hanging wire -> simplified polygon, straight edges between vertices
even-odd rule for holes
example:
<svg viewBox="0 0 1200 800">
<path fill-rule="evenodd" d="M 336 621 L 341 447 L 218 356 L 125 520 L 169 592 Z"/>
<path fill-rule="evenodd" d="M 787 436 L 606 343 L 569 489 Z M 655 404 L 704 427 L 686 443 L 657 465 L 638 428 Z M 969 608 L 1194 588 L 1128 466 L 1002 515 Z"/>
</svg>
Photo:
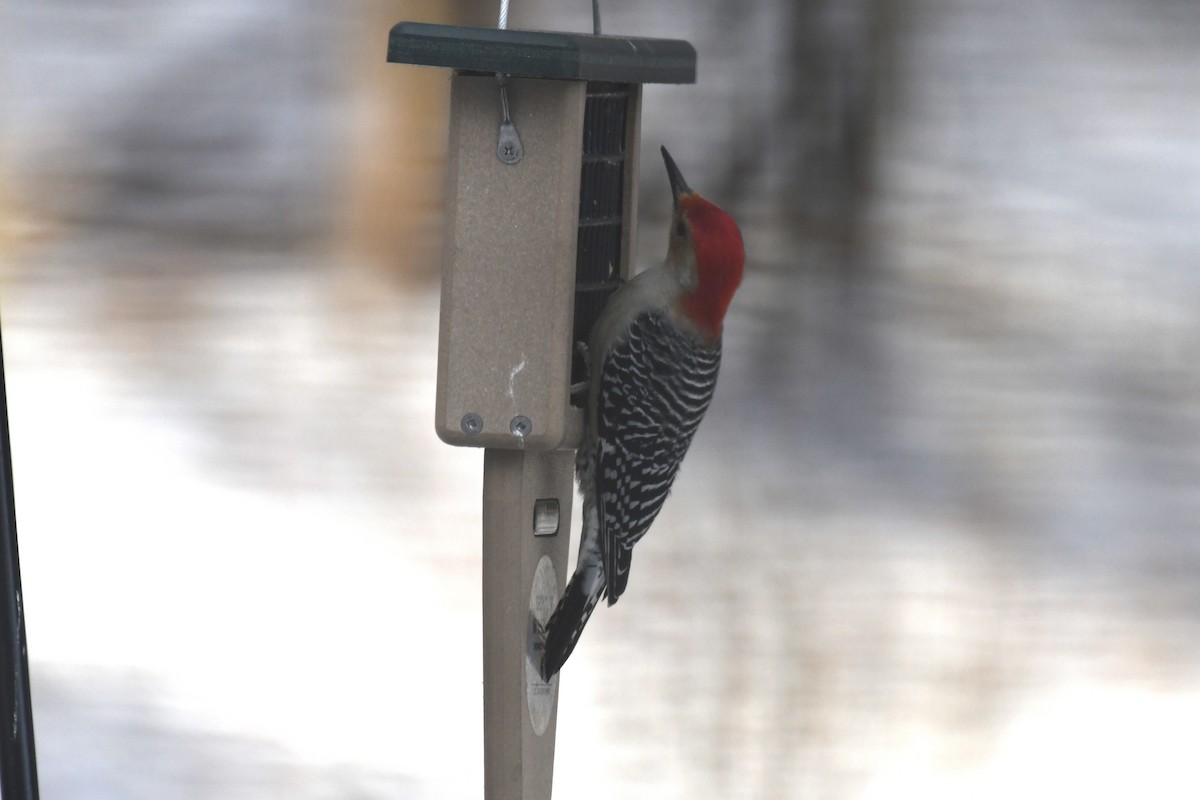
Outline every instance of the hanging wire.
<svg viewBox="0 0 1200 800">
<path fill-rule="evenodd" d="M 498 28 L 502 30 L 507 29 L 510 0 L 501 0 L 498 22 Z M 601 26 L 599 4 L 599 0 L 592 0 L 592 7 L 593 29 L 594 35 L 601 35 Z"/>
<path fill-rule="evenodd" d="M 518 163 L 523 158 L 523 149 L 519 134 L 510 116 L 507 87 L 508 76 L 503 73 L 496 73 L 500 93 L 502 117 L 499 133 L 496 152 L 499 159 L 504 163 L 510 165 Z M 501 0 L 498 24 L 498 29 L 507 30 L 509 7 L 509 0 Z"/>
</svg>

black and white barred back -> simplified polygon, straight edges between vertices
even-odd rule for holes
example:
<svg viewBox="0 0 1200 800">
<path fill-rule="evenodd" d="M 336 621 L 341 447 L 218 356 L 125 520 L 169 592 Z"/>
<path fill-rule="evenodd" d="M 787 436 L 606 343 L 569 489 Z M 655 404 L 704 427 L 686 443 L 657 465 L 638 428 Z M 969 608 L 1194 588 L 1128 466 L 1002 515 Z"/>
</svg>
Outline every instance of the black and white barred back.
<svg viewBox="0 0 1200 800">
<path fill-rule="evenodd" d="M 597 602 L 606 594 L 613 605 L 627 586 L 633 545 L 647 532 L 666 499 L 681 462 L 710 403 L 715 385 L 720 359 L 720 341 L 707 346 L 679 330 L 661 311 L 648 311 L 634 318 L 626 337 L 612 348 L 600 369 L 595 426 L 577 454 L 577 470 L 583 495 L 584 533 L 576 569 L 544 631 L 541 673 L 547 682 L 569 658 Z"/>
<path fill-rule="evenodd" d="M 594 438 L 586 444 L 593 450 L 586 455 L 596 460 L 587 466 L 593 470 L 608 604 L 613 605 L 626 588 L 633 547 L 651 526 L 668 495 L 680 465 L 712 400 L 722 352 L 719 340 L 708 346 L 683 332 L 659 310 L 641 314 L 633 320 L 626 338 L 611 350 L 601 369 Z"/>
</svg>

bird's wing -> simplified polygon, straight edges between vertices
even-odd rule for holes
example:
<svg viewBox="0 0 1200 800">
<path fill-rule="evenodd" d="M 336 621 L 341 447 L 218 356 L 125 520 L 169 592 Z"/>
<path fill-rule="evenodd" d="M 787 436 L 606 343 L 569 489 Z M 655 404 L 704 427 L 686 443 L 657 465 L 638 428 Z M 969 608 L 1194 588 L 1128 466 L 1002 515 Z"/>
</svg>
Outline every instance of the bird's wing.
<svg viewBox="0 0 1200 800">
<path fill-rule="evenodd" d="M 657 310 L 636 316 L 627 335 L 606 355 L 601 369 L 596 420 L 597 456 L 595 474 L 602 549 L 609 605 L 615 603 L 627 584 L 633 545 L 645 534 L 665 501 L 682 460 L 710 402 L 720 359 L 720 345 L 706 347 L 682 332 Z"/>
</svg>

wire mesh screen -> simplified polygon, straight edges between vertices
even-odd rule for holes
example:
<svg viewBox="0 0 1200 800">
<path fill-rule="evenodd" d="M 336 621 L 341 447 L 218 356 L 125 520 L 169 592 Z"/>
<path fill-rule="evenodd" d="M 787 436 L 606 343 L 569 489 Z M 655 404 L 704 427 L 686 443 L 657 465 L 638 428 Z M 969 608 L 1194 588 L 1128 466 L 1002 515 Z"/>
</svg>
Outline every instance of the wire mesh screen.
<svg viewBox="0 0 1200 800">
<path fill-rule="evenodd" d="M 627 120 L 631 88 L 629 84 L 602 82 L 589 82 L 586 93 L 577 256 L 577 276 L 573 335 L 575 341 L 586 341 L 592 327 L 609 297 L 621 283 L 621 263 L 624 216 Z M 572 384 L 586 379 L 586 369 L 577 351 L 572 366 Z"/>
</svg>

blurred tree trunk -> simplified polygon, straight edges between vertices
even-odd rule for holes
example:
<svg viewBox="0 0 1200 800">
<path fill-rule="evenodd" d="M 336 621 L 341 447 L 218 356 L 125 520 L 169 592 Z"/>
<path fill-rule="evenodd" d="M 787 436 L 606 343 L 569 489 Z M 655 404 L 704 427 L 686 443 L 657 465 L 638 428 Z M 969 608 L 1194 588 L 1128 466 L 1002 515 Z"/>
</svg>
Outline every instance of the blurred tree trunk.
<svg viewBox="0 0 1200 800">
<path fill-rule="evenodd" d="M 882 3 L 877 0 L 827 0 L 790 4 L 792 15 L 788 81 L 783 109 L 783 126 L 796 136 L 795 160 L 789 166 L 791 189 L 783 198 L 792 217 L 818 236 L 841 244 L 852 245 L 866 198 L 871 168 L 874 114 L 873 76 L 878 36 L 876 22 Z"/>
<path fill-rule="evenodd" d="M 387 32 L 397 21 L 414 21 L 471 25 L 495 25 L 495 2 L 479 0 L 410 0 L 400 3 L 371 0 L 357 19 L 352 50 L 358 57 L 350 76 L 352 99 L 345 198 L 341 206 L 337 238 L 350 262 L 410 279 L 431 280 L 436 277 L 441 255 L 441 227 L 449 85 L 448 70 L 390 64 L 386 61 Z"/>
<path fill-rule="evenodd" d="M 745 222 L 752 272 L 771 281 L 772 289 L 759 297 L 755 310 L 757 332 L 749 354 L 754 383 L 791 406 L 873 390 L 872 385 L 840 385 L 849 378 L 826 366 L 850 363 L 874 364 L 873 343 L 864 319 L 871 259 L 867 224 L 874 184 L 876 134 L 897 36 L 893 0 L 811 0 L 773 3 L 763 8 L 775 30 L 749 20 L 750 8 L 729 0 L 719 0 L 729 34 L 740 21 L 754 27 L 741 33 L 742 47 L 736 57 L 733 140 L 728 144 L 721 191 Z M 769 56 L 755 56 L 752 48 L 759 43 Z M 812 379 L 821 374 L 820 388 Z"/>
<path fill-rule="evenodd" d="M 862 217 L 870 195 L 875 130 L 882 78 L 892 46 L 891 0 L 811 0 L 779 5 L 787 32 L 786 46 L 774 84 L 774 106 L 760 125 L 748 125 L 739 133 L 747 139 L 744 146 L 734 148 L 725 168 L 723 191 L 737 201 L 766 185 L 790 230 L 800 238 L 834 245 L 835 268 L 853 268 Z M 723 0 L 723 13 L 732 17 L 743 11 L 737 0 Z"/>
</svg>

